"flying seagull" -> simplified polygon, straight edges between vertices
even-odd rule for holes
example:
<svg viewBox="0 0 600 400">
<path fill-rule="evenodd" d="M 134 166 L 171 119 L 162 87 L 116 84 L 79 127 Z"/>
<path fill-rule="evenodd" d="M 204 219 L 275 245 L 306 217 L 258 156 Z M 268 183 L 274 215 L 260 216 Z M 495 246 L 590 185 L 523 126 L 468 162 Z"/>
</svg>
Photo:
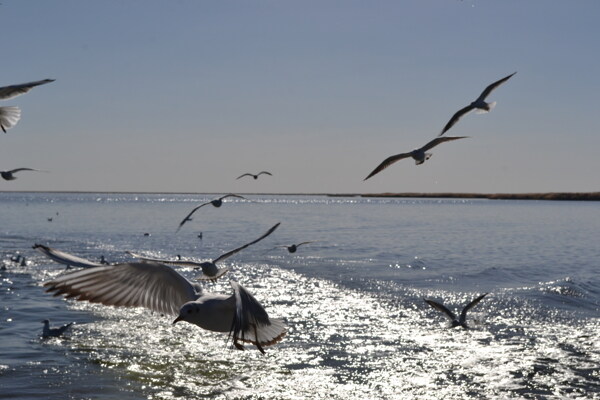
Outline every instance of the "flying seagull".
<svg viewBox="0 0 600 400">
<path fill-rule="evenodd" d="M 197 278 L 199 280 L 207 280 L 214 281 L 226 273 L 230 268 L 218 268 L 216 264 L 221 261 L 235 254 L 251 245 L 256 243 L 264 239 L 277 229 L 280 223 L 277 223 L 264 234 L 260 237 L 242 246 L 228 252 L 211 261 L 199 262 L 176 260 L 159 259 L 146 257 L 132 252 L 128 252 L 130 255 L 143 261 L 155 263 L 160 263 L 168 265 L 189 266 L 202 270 L 203 275 Z"/>
<path fill-rule="evenodd" d="M 51 322 L 47 319 L 46 319 L 42 321 L 44 325 L 42 333 L 42 338 L 57 337 L 61 336 L 68 328 L 74 324 L 73 322 L 64 325 L 56 328 L 51 328 L 49 324 Z"/>
<path fill-rule="evenodd" d="M 278 247 L 287 249 L 289 253 L 294 253 L 296 252 L 298 247 L 305 244 L 313 243 L 315 241 L 305 241 L 307 242 L 302 242 L 297 244 L 293 244 L 288 246 L 286 245 L 276 246 Z"/>
<path fill-rule="evenodd" d="M 67 266 L 67 269 L 73 267 L 85 268 L 89 268 L 102 266 L 105 264 L 93 262 L 83 258 L 75 256 L 65 252 L 58 250 L 39 244 L 34 244 L 33 248 L 43 254 L 47 257 L 59 263 Z"/>
<path fill-rule="evenodd" d="M 52 82 L 55 80 L 53 79 L 45 79 L 43 80 L 8 86 L 0 87 L 0 100 L 6 100 L 27 93 L 33 88 L 40 85 Z M 0 127 L 5 134 L 8 128 L 9 129 L 15 126 L 21 118 L 21 110 L 15 106 L 8 106 L 6 107 L 0 107 Z"/>
<path fill-rule="evenodd" d="M 442 304 L 431 300 L 425 299 L 423 300 L 426 302 L 432 307 L 439 311 L 443 312 L 451 321 L 450 329 L 459 326 L 460 326 L 466 329 L 470 328 L 466 323 L 466 315 L 469 310 L 480 302 L 488 293 L 484 293 L 484 294 L 478 297 L 465 306 L 462 311 L 459 318 L 456 317 L 456 315 Z"/>
<path fill-rule="evenodd" d="M 29 168 L 18 168 L 16 169 L 5 171 L 0 171 L 0 174 L 3 179 L 8 180 L 14 180 L 18 178 L 14 175 L 14 174 L 21 171 L 30 171 L 45 172 L 40 170 Z"/>
<path fill-rule="evenodd" d="M 235 347 L 241 350 L 245 349 L 240 342 L 247 342 L 253 344 L 264 354 L 264 347 L 278 343 L 286 333 L 286 325 L 282 320 L 270 318 L 260 303 L 243 287 L 234 281 L 230 281 L 233 291 L 233 295 L 203 293 L 199 284 L 193 284 L 170 267 L 159 263 L 124 263 L 84 269 L 65 274 L 44 284 L 47 292 L 81 301 L 119 307 L 144 307 L 156 312 L 177 316 L 173 323 L 186 321 L 206 330 L 229 333 Z"/>
<path fill-rule="evenodd" d="M 433 153 L 426 153 L 426 151 L 431 149 L 441 143 L 459 139 L 466 138 L 469 136 L 459 136 L 455 137 L 438 137 L 432 140 L 422 147 L 411 151 L 412 152 L 403 153 L 391 156 L 386 159 L 369 174 L 364 180 L 368 179 L 394 163 L 405 158 L 411 157 L 415 160 L 415 164 L 419 165 L 423 163 L 431 157 Z"/>
<path fill-rule="evenodd" d="M 243 198 L 245 197 L 234 194 L 228 194 L 219 198 L 202 204 L 194 208 L 180 223 L 177 229 L 177 231 L 179 231 L 183 225 L 187 222 L 192 220 L 191 217 L 197 210 L 206 205 L 211 204 L 215 207 L 220 208 L 223 203 L 224 198 L 233 197 L 240 198 L 245 200 L 247 198 Z"/>
<path fill-rule="evenodd" d="M 456 112 L 449 121 L 443 129 L 439 136 L 443 135 L 447 131 L 455 124 L 459 121 L 460 118 L 471 111 L 476 109 L 482 112 L 488 112 L 495 106 L 496 102 L 488 103 L 485 100 L 487 96 L 489 96 L 492 91 L 512 77 L 516 72 L 511 74 L 489 85 L 485 89 L 476 100 L 469 105 Z"/>
<path fill-rule="evenodd" d="M 255 175 L 256 174 L 247 173 L 243 174 L 236 178 L 236 180 L 241 178 L 245 176 L 252 176 L 255 180 L 258 179 L 259 175 L 264 174 L 272 176 L 272 175 L 270 172 L 266 171 L 262 171 L 257 174 Z"/>
</svg>

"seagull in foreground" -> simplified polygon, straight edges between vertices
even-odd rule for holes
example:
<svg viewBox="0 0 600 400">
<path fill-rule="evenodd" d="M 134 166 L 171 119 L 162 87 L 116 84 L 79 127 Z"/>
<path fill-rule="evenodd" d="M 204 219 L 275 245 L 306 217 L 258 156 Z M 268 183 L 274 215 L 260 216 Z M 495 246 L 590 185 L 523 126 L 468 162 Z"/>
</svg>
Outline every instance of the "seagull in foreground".
<svg viewBox="0 0 600 400">
<path fill-rule="evenodd" d="M 451 141 L 464 138 L 468 138 L 468 136 L 457 136 L 455 137 L 438 137 L 432 140 L 422 147 L 411 151 L 412 152 L 403 153 L 391 156 L 386 159 L 369 174 L 364 180 L 368 179 L 394 163 L 405 158 L 411 157 L 415 160 L 415 164 L 419 165 L 423 163 L 431 157 L 432 153 L 425 152 L 440 144 L 447 141 Z"/>
<path fill-rule="evenodd" d="M 14 175 L 14 174 L 21 171 L 30 171 L 45 172 L 40 170 L 29 168 L 18 168 L 16 169 L 5 171 L 0 171 L 0 174 L 3 179 L 8 180 L 14 180 L 18 178 Z"/>
<path fill-rule="evenodd" d="M 45 79 L 43 80 L 8 86 L 0 87 L 0 100 L 4 100 L 12 98 L 28 92 L 33 88 L 40 85 L 52 82 L 55 80 L 53 79 Z M 15 126 L 21 118 L 21 110 L 15 106 L 9 106 L 7 107 L 0 107 L 0 127 L 5 134 L 8 128 L 9 129 Z"/>
<path fill-rule="evenodd" d="M 289 253 L 294 253 L 296 252 L 298 247 L 305 244 L 314 243 L 314 241 L 305 241 L 307 242 L 302 242 L 297 244 L 287 245 L 286 245 L 276 246 L 280 248 L 285 248 L 287 249 Z"/>
<path fill-rule="evenodd" d="M 459 326 L 460 326 L 466 329 L 470 328 L 466 323 L 466 315 L 469 310 L 480 302 L 488 293 L 484 293 L 484 294 L 478 297 L 465 306 L 462 311 L 459 318 L 456 317 L 456 315 L 442 304 L 431 300 L 425 299 L 423 300 L 426 302 L 432 307 L 439 311 L 443 312 L 451 321 L 450 329 Z"/>
<path fill-rule="evenodd" d="M 202 204 L 194 208 L 180 223 L 177 229 L 177 231 L 179 231 L 183 225 L 187 222 L 192 220 L 191 216 L 199 209 L 204 206 L 210 204 L 217 208 L 221 207 L 225 198 L 232 197 L 240 198 L 245 200 L 247 199 L 242 196 L 234 194 L 228 194 L 226 195 L 208 202 Z"/>
<path fill-rule="evenodd" d="M 146 257 L 132 252 L 127 252 L 132 256 L 146 262 L 159 263 L 169 265 L 190 266 L 200 270 L 201 268 L 203 275 L 195 279 L 202 280 L 207 280 L 214 281 L 226 273 L 229 269 L 228 267 L 222 268 L 218 268 L 216 264 L 221 261 L 235 254 L 251 245 L 256 243 L 264 239 L 277 229 L 280 223 L 277 223 L 264 234 L 255 240 L 228 252 L 211 261 L 199 262 L 176 260 L 159 259 Z"/>
<path fill-rule="evenodd" d="M 233 295 L 203 293 L 200 285 L 192 283 L 169 266 L 159 263 L 123 263 L 121 264 L 107 265 L 71 272 L 45 283 L 46 291 L 56 296 L 63 295 L 68 298 L 111 306 L 122 307 L 144 307 L 156 312 L 178 316 L 173 322 L 186 321 L 209 331 L 229 333 L 235 347 L 240 350 L 245 349 L 240 342 L 247 342 L 253 344 L 264 354 L 264 347 L 278 343 L 286 333 L 286 325 L 282 320 L 270 318 L 260 303 L 243 287 L 234 281 L 229 281 L 234 291 Z"/>
<path fill-rule="evenodd" d="M 488 103 L 485 100 L 487 96 L 489 96 L 492 91 L 512 77 L 516 72 L 511 74 L 489 85 L 485 89 L 476 100 L 469 105 L 456 112 L 449 121 L 443 129 L 439 136 L 441 136 L 447 131 L 455 124 L 459 121 L 460 118 L 471 111 L 476 109 L 482 112 L 489 112 L 495 106 L 496 102 Z"/>
<path fill-rule="evenodd" d="M 64 325 L 56 328 L 51 328 L 49 324 L 51 322 L 47 319 L 46 319 L 41 322 L 44 324 L 42 335 L 42 338 L 57 337 L 61 336 L 68 328 L 74 324 L 73 322 Z"/>
<path fill-rule="evenodd" d="M 262 171 L 257 174 L 255 175 L 256 174 L 247 173 L 243 174 L 236 178 L 236 180 L 241 178 L 245 176 L 251 176 L 256 180 L 262 174 L 264 174 L 272 176 L 272 175 L 270 172 L 266 171 Z"/>
<path fill-rule="evenodd" d="M 98 263 L 79 257 L 75 256 L 65 252 L 58 250 L 39 244 L 34 244 L 33 248 L 46 256 L 51 259 L 61 264 L 67 265 L 67 269 L 73 267 L 88 268 L 97 267 L 106 265 L 102 263 Z"/>
</svg>

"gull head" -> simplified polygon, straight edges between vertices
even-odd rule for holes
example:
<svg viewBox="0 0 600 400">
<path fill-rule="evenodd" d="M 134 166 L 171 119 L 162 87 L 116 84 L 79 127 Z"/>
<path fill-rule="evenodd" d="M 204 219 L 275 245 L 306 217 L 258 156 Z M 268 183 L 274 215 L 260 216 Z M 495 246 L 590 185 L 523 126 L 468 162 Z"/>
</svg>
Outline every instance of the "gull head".
<svg viewBox="0 0 600 400">
<path fill-rule="evenodd" d="M 191 323 L 195 323 L 192 321 L 196 318 L 200 311 L 200 308 L 197 303 L 193 302 L 188 302 L 183 305 L 180 309 L 179 314 L 172 324 L 176 324 L 177 322 L 184 321 Z"/>
</svg>

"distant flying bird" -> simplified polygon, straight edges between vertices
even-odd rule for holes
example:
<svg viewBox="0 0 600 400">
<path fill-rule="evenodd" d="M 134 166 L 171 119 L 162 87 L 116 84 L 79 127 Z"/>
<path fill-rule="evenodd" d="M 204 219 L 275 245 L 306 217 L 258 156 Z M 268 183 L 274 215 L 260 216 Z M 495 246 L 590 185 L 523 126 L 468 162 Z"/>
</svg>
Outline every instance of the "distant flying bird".
<svg viewBox="0 0 600 400">
<path fill-rule="evenodd" d="M 247 173 L 243 174 L 236 178 L 236 180 L 241 178 L 245 176 L 250 176 L 254 178 L 256 180 L 262 174 L 264 174 L 272 176 L 272 175 L 270 172 L 266 171 L 262 171 L 255 175 L 250 173 Z"/>
<path fill-rule="evenodd" d="M 194 208 L 180 223 L 177 229 L 177 231 L 179 231 L 183 225 L 187 222 L 192 220 L 191 217 L 197 210 L 206 205 L 211 204 L 215 207 L 220 208 L 223 203 L 224 198 L 233 197 L 240 198 L 245 200 L 244 196 L 240 196 L 235 194 L 228 194 L 219 198 L 202 204 Z"/>
<path fill-rule="evenodd" d="M 230 281 L 234 295 L 203 293 L 201 285 L 192 283 L 170 267 L 159 263 L 124 263 L 122 264 L 106 265 L 77 271 L 62 275 L 44 284 L 47 292 L 77 300 L 118 307 L 144 307 L 161 314 L 178 315 L 173 324 L 184 321 L 194 324 L 205 330 L 228 333 L 237 349 L 243 350 L 242 342 L 248 342 L 255 345 L 263 354 L 266 346 L 272 345 L 282 340 L 286 333 L 286 325 L 282 320 L 270 318 L 261 304 L 243 287 L 234 281 Z"/>
<path fill-rule="evenodd" d="M 460 118 L 471 111 L 476 109 L 482 112 L 489 112 L 495 106 L 496 102 L 488 103 L 485 100 L 487 96 L 489 96 L 492 91 L 512 77 L 516 72 L 513 73 L 489 85 L 485 89 L 476 100 L 469 105 L 456 112 L 449 121 L 443 129 L 439 136 L 443 135 L 447 131 L 455 124 L 459 121 Z"/>
<path fill-rule="evenodd" d="M 411 152 L 398 154 L 387 158 L 368 175 L 364 180 L 366 180 L 398 161 L 407 158 L 411 157 L 415 160 L 415 164 L 419 165 L 423 163 L 431 157 L 433 153 L 426 153 L 426 151 L 431 149 L 441 143 L 459 139 L 466 138 L 469 136 L 459 136 L 455 137 L 438 137 L 432 140 L 422 147 L 421 148 L 412 150 Z"/>
<path fill-rule="evenodd" d="M 264 239 L 277 229 L 280 223 L 277 223 L 267 231 L 267 232 L 257 239 L 242 246 L 228 252 L 211 261 L 199 262 L 176 260 L 159 259 L 146 257 L 132 252 L 127 252 L 132 256 L 141 260 L 149 262 L 160 263 L 169 265 L 188 266 L 194 267 L 202 270 L 203 275 L 196 279 L 201 280 L 207 280 L 214 281 L 226 273 L 230 268 L 223 268 L 219 269 L 216 264 L 221 261 L 235 254 L 251 245 L 256 243 Z"/>
<path fill-rule="evenodd" d="M 55 80 L 53 79 L 46 79 L 43 80 L 8 86 L 0 87 L 0 100 L 6 100 L 27 93 L 33 88 L 40 85 L 52 82 Z M 15 126 L 21 118 L 21 110 L 15 106 L 9 106 L 7 107 L 0 107 L 0 127 L 5 134 L 8 128 L 9 129 Z"/>
<path fill-rule="evenodd" d="M 57 337 L 61 336 L 68 328 L 74 324 L 73 322 L 64 325 L 56 328 L 51 328 L 49 324 L 51 322 L 47 319 L 46 319 L 42 321 L 44 325 L 42 333 L 42 338 Z"/>
<path fill-rule="evenodd" d="M 6 171 L 0 171 L 0 174 L 3 179 L 8 180 L 14 180 L 18 178 L 14 175 L 14 174 L 21 171 L 27 171 L 46 172 L 40 170 L 28 168 L 19 168 L 15 169 Z"/>
<path fill-rule="evenodd" d="M 451 324 L 450 328 L 460 326 L 466 329 L 470 328 L 466 323 L 466 315 L 469 310 L 480 302 L 488 293 L 485 293 L 472 301 L 464 307 L 458 319 L 455 314 L 443 305 L 432 300 L 424 299 L 430 306 L 437 310 L 442 312 L 451 320 Z"/>
<path fill-rule="evenodd" d="M 303 242 L 296 244 L 288 245 L 290 246 L 286 245 L 276 246 L 278 247 L 287 249 L 289 253 L 294 253 L 296 252 L 298 247 L 305 244 L 313 243 L 315 241 L 305 241 L 307 242 Z"/>
<path fill-rule="evenodd" d="M 67 269 L 72 267 L 89 268 L 103 266 L 104 264 L 95 262 L 79 257 L 70 254 L 62 251 L 58 250 L 39 244 L 34 244 L 32 248 L 43 254 L 47 257 L 59 263 L 67 266 Z"/>
</svg>

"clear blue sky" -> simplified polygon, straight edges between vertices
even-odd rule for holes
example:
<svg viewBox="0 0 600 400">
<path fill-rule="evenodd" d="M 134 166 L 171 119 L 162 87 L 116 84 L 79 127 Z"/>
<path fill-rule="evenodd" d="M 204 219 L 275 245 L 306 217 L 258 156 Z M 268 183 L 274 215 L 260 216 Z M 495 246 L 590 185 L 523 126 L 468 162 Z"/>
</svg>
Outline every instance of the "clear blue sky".
<svg viewBox="0 0 600 400">
<path fill-rule="evenodd" d="M 57 81 L 0 104 L 20 106 L 23 119 L 6 135 L 0 133 L 0 171 L 24 166 L 50 171 L 46 173 L 22 172 L 14 182 L 0 181 L 0 190 L 162 191 L 166 192 L 324 192 L 337 193 L 410 192 L 507 192 L 598 191 L 600 166 L 599 78 L 600 1 L 497 0 L 343 1 L 148 1 L 90 1 L 2 0 L 0 7 L 2 34 L 2 70 L 0 86 L 48 78 Z M 472 137 L 438 146 L 430 160 L 418 167 L 409 159 L 397 163 L 364 183 L 362 179 L 386 157 L 419 147 L 437 135 L 453 113 L 476 98 L 486 85 L 515 71 L 519 72 L 488 99 L 499 103 L 489 115 L 469 114 L 446 134 Z M 240 173 L 270 170 L 275 176 L 257 180 L 234 180 Z"/>
</svg>

